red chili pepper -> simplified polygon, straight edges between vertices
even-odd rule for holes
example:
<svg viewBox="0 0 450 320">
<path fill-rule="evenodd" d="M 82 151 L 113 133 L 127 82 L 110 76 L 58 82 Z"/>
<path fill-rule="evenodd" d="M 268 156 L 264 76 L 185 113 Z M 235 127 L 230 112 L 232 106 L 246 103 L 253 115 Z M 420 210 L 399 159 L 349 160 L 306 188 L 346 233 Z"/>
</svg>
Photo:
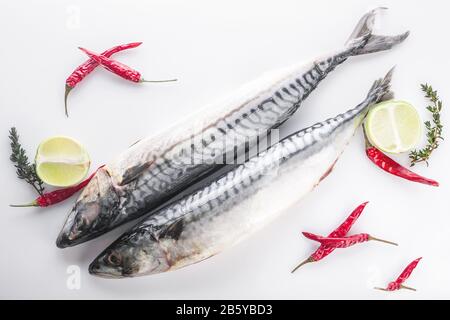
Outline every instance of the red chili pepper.
<svg viewBox="0 0 450 320">
<path fill-rule="evenodd" d="M 94 59 L 90 58 L 82 64 L 75 69 L 70 76 L 66 79 L 65 96 L 65 112 L 68 117 L 67 102 L 67 98 L 70 91 L 89 74 L 99 65 Z M 128 43 L 130 44 L 119 45 L 104 51 L 101 55 L 109 58 L 114 54 L 121 51 L 128 49 L 135 48 L 141 45 L 143 43 L 141 42 Z"/>
<path fill-rule="evenodd" d="M 398 246 L 396 243 L 376 238 L 366 233 L 363 233 L 350 236 L 337 238 L 323 237 L 307 232 L 303 232 L 303 235 L 307 238 L 318 242 L 327 247 L 340 248 L 347 248 L 360 243 L 371 241 L 376 241 Z"/>
<path fill-rule="evenodd" d="M 77 185 L 62 189 L 52 191 L 52 192 L 45 193 L 40 196 L 29 204 L 21 205 L 9 205 L 12 207 L 47 207 L 61 202 L 69 198 L 76 193 L 84 188 L 90 181 L 95 175 L 98 169 L 93 173 L 86 179 Z M 102 165 L 99 169 L 103 167 Z"/>
<path fill-rule="evenodd" d="M 407 280 L 422 258 L 418 258 L 412 262 L 407 266 L 396 280 L 389 283 L 387 288 L 383 288 L 375 287 L 375 289 L 385 291 L 397 291 L 395 290 L 405 289 L 409 290 L 416 291 L 416 289 L 403 285 L 403 283 Z"/>
<path fill-rule="evenodd" d="M 170 82 L 175 81 L 178 79 L 160 80 L 154 80 L 150 81 L 148 80 L 144 80 L 141 75 L 138 71 L 133 69 L 126 65 L 117 61 L 95 53 L 89 50 L 80 47 L 79 49 L 86 53 L 90 58 L 95 60 L 99 64 L 109 71 L 120 76 L 121 77 L 127 80 L 138 83 L 145 82 Z"/>
<path fill-rule="evenodd" d="M 341 225 L 328 235 L 328 237 L 337 238 L 345 236 L 350 230 L 365 208 L 368 203 L 369 202 L 365 202 L 357 207 L 346 219 Z M 332 247 L 328 247 L 323 245 L 321 245 L 310 257 L 301 263 L 294 269 L 293 268 L 292 273 L 305 264 L 319 261 L 321 260 L 333 252 L 336 248 Z"/>
<path fill-rule="evenodd" d="M 429 179 L 419 175 L 404 167 L 386 155 L 372 145 L 368 140 L 364 129 L 364 133 L 366 142 L 366 154 L 369 159 L 376 165 L 383 170 L 391 174 L 405 179 L 411 181 L 437 187 L 440 185 L 436 180 Z"/>
</svg>

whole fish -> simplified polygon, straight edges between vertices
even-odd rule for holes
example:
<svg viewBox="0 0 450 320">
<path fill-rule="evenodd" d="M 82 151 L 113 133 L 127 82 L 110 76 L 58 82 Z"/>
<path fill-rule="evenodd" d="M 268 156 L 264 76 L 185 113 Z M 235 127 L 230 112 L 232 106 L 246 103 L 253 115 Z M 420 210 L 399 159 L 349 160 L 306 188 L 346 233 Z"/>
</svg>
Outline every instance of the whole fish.
<svg viewBox="0 0 450 320">
<path fill-rule="evenodd" d="M 140 276 L 174 270 L 206 259 L 237 243 L 268 223 L 286 208 L 291 206 L 308 193 L 328 175 L 358 127 L 362 122 L 371 105 L 392 96 L 389 90 L 392 70 L 385 77 L 375 82 L 365 100 L 355 108 L 337 116 L 302 130 L 288 137 L 197 191 L 167 206 L 139 223 L 123 235 L 96 258 L 89 268 L 90 273 L 101 276 L 117 278 Z"/>
<path fill-rule="evenodd" d="M 258 138 L 266 135 L 268 131 L 277 127 L 289 118 L 316 87 L 334 68 L 352 56 L 387 50 L 406 39 L 408 33 L 396 36 L 385 36 L 373 35 L 371 31 L 375 15 L 381 9 L 377 9 L 368 13 L 361 19 L 344 48 L 332 54 L 305 64 L 298 65 L 265 75 L 260 79 L 246 86 L 229 100 L 206 109 L 156 136 L 142 140 L 131 147 L 117 159 L 98 171 L 96 175 L 82 192 L 68 216 L 64 226 L 57 239 L 57 246 L 61 248 L 78 244 L 98 236 L 126 222 L 139 217 L 161 205 L 186 187 L 227 163 L 246 149 L 255 145 Z"/>
</svg>

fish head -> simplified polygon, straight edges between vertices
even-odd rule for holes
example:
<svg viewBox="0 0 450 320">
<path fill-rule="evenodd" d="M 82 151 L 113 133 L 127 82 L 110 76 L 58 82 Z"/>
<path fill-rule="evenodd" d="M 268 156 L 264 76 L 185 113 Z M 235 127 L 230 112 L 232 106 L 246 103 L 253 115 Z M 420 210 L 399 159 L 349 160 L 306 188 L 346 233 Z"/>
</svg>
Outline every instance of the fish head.
<svg viewBox="0 0 450 320">
<path fill-rule="evenodd" d="M 164 272 L 169 270 L 170 266 L 166 251 L 164 250 L 152 231 L 145 227 L 140 227 L 125 234 L 106 249 L 89 265 L 89 272 L 94 275 L 106 278 L 116 278 L 133 277 Z"/>
<path fill-rule="evenodd" d="M 106 231 L 110 221 L 117 215 L 120 201 L 117 189 L 113 183 L 110 175 L 105 167 L 98 169 L 96 174 L 89 183 L 83 190 L 73 207 L 67 218 L 65 223 L 57 239 L 56 243 L 58 247 L 63 248 L 81 243 L 91 239 Z"/>
</svg>

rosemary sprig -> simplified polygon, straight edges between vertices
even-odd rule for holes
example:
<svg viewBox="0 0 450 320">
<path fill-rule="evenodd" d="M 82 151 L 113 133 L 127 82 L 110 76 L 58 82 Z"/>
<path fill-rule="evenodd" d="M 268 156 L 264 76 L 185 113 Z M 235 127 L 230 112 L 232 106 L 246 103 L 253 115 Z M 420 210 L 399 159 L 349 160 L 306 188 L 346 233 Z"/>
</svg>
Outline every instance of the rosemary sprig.
<svg viewBox="0 0 450 320">
<path fill-rule="evenodd" d="M 14 164 L 18 178 L 24 180 L 31 185 L 41 196 L 44 191 L 43 181 L 37 176 L 35 164 L 30 164 L 29 160 L 24 149 L 21 145 L 19 141 L 19 136 L 15 127 L 12 127 L 9 132 L 9 136 L 11 148 L 11 154 L 10 159 Z"/>
<path fill-rule="evenodd" d="M 427 139 L 427 145 L 422 149 L 418 150 L 414 150 L 410 152 L 409 157 L 411 161 L 411 167 L 421 162 L 425 162 L 428 167 L 429 163 L 429 159 L 434 150 L 435 150 L 439 147 L 440 141 L 445 140 L 442 136 L 443 126 L 441 123 L 440 113 L 442 109 L 443 104 L 438 95 L 436 90 L 433 90 L 432 86 L 427 84 L 421 84 L 421 90 L 425 93 L 425 97 L 430 100 L 432 104 L 426 108 L 432 115 L 432 123 L 429 121 L 424 122 L 427 133 L 426 135 Z"/>
</svg>

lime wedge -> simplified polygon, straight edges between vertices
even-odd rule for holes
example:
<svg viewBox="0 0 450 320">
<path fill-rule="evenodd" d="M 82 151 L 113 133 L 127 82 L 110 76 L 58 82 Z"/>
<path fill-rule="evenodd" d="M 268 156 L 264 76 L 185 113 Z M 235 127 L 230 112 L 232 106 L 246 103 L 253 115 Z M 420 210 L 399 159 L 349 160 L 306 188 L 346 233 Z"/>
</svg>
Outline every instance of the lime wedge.
<svg viewBox="0 0 450 320">
<path fill-rule="evenodd" d="M 402 153 L 412 149 L 416 146 L 420 139 L 422 134 L 422 122 L 416 109 L 409 103 L 402 101 L 390 100 L 376 105 L 371 109 L 364 124 L 368 139 L 372 145 L 385 152 L 392 153 Z"/>
<path fill-rule="evenodd" d="M 82 181 L 88 173 L 90 165 L 90 159 L 88 154 L 82 145 L 77 141 L 71 138 L 62 136 L 56 136 L 45 140 L 39 145 L 35 160 L 37 175 L 47 184 L 59 187 L 66 187 L 74 185 Z"/>
</svg>

